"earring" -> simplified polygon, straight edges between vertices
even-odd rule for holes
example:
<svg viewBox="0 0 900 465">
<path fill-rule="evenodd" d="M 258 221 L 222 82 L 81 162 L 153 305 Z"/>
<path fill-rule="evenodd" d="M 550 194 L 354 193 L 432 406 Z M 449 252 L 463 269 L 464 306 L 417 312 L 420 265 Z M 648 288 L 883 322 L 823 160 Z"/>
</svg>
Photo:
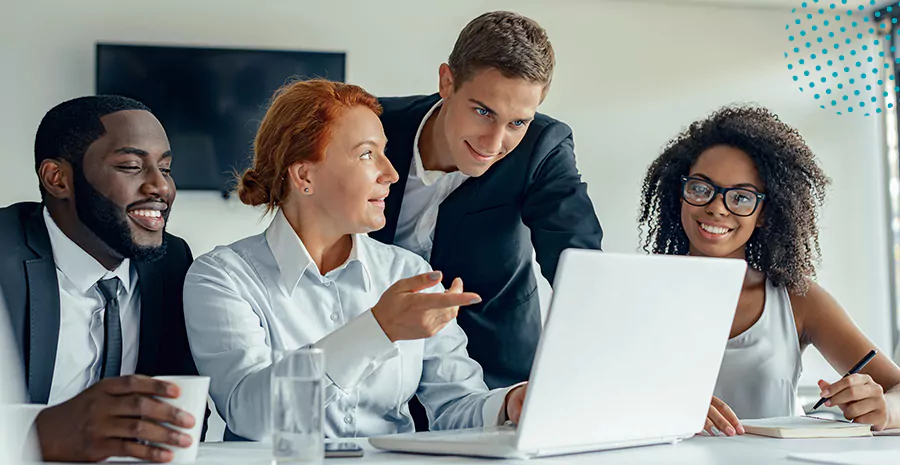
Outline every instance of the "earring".
<svg viewBox="0 0 900 465">
<path fill-rule="evenodd" d="M 311 190 L 307 187 L 308 188 L 304 188 L 304 192 L 307 193 L 311 192 L 309 191 Z"/>
</svg>

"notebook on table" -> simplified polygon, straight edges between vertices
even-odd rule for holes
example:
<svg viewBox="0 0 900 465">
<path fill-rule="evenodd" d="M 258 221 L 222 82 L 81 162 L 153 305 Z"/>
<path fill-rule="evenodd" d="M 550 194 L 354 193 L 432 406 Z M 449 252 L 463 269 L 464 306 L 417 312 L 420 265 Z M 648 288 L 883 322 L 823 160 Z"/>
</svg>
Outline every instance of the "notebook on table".
<svg viewBox="0 0 900 465">
<path fill-rule="evenodd" d="M 787 439 L 800 438 L 835 438 L 858 437 L 872 437 L 871 425 L 854 423 L 841 420 L 832 420 L 809 416 L 795 416 L 793 417 L 782 417 L 748 420 L 740 421 L 748 434 Z"/>
<path fill-rule="evenodd" d="M 900 428 L 897 428 L 893 429 L 887 429 L 879 431 L 874 431 L 872 432 L 873 436 L 900 436 Z"/>
</svg>

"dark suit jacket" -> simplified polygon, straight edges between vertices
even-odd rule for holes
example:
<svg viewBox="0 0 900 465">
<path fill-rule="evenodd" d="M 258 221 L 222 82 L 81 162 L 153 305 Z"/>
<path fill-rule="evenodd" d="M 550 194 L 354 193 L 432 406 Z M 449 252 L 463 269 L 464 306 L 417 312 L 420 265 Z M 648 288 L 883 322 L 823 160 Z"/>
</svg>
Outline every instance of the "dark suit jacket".
<svg viewBox="0 0 900 465">
<path fill-rule="evenodd" d="M 468 179 L 439 206 L 430 265 L 444 273 L 444 286 L 449 287 L 454 277 L 462 277 L 466 290 L 478 293 L 484 301 L 459 311 L 458 322 L 468 336 L 469 355 L 481 364 L 489 388 L 505 386 L 528 379 L 541 329 L 540 308 L 531 255 L 534 251 L 543 274 L 552 285 L 560 252 L 567 248 L 601 249 L 602 231 L 576 165 L 572 132 L 568 125 L 538 113 L 518 147 L 493 166 L 481 177 Z M 381 118 L 389 142 L 386 153 L 400 177 L 386 201 L 386 227 L 369 235 L 384 243 L 393 243 L 412 159 L 414 138 L 425 114 L 440 98 L 436 95 L 379 99 L 385 110 Z"/>
<path fill-rule="evenodd" d="M 47 229 L 43 217 L 43 204 L 26 202 L 0 209 L 0 284 L 6 301 L 15 340 L 19 348 L 27 385 L 27 392 L 31 403 L 47 403 L 53 376 L 60 325 L 60 300 L 56 268 Z M 193 257 L 188 246 L 182 239 L 167 234 L 168 247 L 166 255 L 155 263 L 136 262 L 141 302 L 138 359 L 135 373 L 149 376 L 166 375 L 197 375 L 187 338 L 183 313 L 182 294 L 184 279 Z"/>
</svg>

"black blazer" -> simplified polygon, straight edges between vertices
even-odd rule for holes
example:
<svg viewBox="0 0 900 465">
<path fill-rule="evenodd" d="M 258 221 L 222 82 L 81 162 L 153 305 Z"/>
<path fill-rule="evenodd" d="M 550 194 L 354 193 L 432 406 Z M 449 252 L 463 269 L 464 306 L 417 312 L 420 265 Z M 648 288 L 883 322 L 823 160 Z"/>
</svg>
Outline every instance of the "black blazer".
<svg viewBox="0 0 900 465">
<path fill-rule="evenodd" d="M 43 204 L 26 202 L 0 209 L 0 286 L 6 301 L 15 341 L 20 351 L 30 402 L 44 404 L 48 401 L 57 351 L 58 336 L 60 329 L 60 300 L 56 268 L 47 229 L 43 217 Z M 187 340 L 183 313 L 182 294 L 184 279 L 193 257 L 188 246 L 182 239 L 167 234 L 168 250 L 163 258 L 153 264 L 136 262 L 141 302 L 138 360 L 135 373 L 149 376 L 166 375 L 198 375 Z"/>
<path fill-rule="evenodd" d="M 454 277 L 462 277 L 466 290 L 478 293 L 484 301 L 459 311 L 458 322 L 468 336 L 468 352 L 484 369 L 486 382 L 492 389 L 528 379 L 541 329 L 540 308 L 532 261 L 533 250 L 543 274 L 552 285 L 560 253 L 567 248 L 601 249 L 602 231 L 576 165 L 572 132 L 566 124 L 538 113 L 518 147 L 493 166 L 481 177 L 468 179 L 440 205 L 430 264 L 444 273 L 444 285 L 448 287 Z M 386 153 L 400 177 L 386 201 L 386 227 L 369 235 L 384 243 L 393 243 L 412 159 L 414 138 L 425 114 L 440 98 L 436 95 L 379 99 L 385 110 L 381 118 L 389 142 Z"/>
</svg>

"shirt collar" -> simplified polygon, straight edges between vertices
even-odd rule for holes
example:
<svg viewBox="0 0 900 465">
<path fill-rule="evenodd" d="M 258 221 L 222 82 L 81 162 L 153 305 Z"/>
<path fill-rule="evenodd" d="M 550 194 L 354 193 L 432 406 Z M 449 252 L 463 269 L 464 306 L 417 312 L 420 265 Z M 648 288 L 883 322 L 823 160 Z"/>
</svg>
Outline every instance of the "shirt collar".
<svg viewBox="0 0 900 465">
<path fill-rule="evenodd" d="M 439 179 L 447 175 L 469 177 L 458 171 L 447 173 L 442 171 L 434 170 L 426 171 L 424 167 L 419 149 L 419 142 L 422 132 L 427 121 L 442 104 L 444 100 L 440 99 L 430 108 L 421 121 L 413 141 L 413 157 L 412 168 L 410 172 L 411 176 L 421 180 L 425 186 L 431 186 Z"/>
<path fill-rule="evenodd" d="M 47 228 L 56 267 L 61 271 L 66 278 L 74 284 L 80 293 L 85 294 L 100 280 L 118 277 L 124 289 L 129 290 L 131 283 L 130 260 L 125 258 L 115 270 L 109 271 L 94 258 L 75 243 L 60 229 L 50 215 L 48 209 L 44 206 L 43 213 L 44 221 Z"/>
<path fill-rule="evenodd" d="M 311 275 L 323 280 L 321 273 L 305 246 L 284 215 L 280 208 L 265 233 L 266 239 L 280 272 L 279 282 L 290 295 L 308 270 L 311 266 Z M 369 270 L 365 239 L 358 234 L 351 234 L 352 243 L 350 255 L 344 263 L 333 271 L 338 271 L 348 267 L 352 263 L 359 263 L 360 270 L 365 290 L 369 291 L 371 287 L 371 278 Z"/>
<path fill-rule="evenodd" d="M 339 269 L 347 266 L 351 263 L 354 262 L 358 263 L 363 280 L 364 288 L 368 292 L 372 287 L 368 255 L 366 250 L 368 237 L 369 236 L 361 234 L 351 234 L 352 242 L 351 252 L 346 262 Z"/>
</svg>

